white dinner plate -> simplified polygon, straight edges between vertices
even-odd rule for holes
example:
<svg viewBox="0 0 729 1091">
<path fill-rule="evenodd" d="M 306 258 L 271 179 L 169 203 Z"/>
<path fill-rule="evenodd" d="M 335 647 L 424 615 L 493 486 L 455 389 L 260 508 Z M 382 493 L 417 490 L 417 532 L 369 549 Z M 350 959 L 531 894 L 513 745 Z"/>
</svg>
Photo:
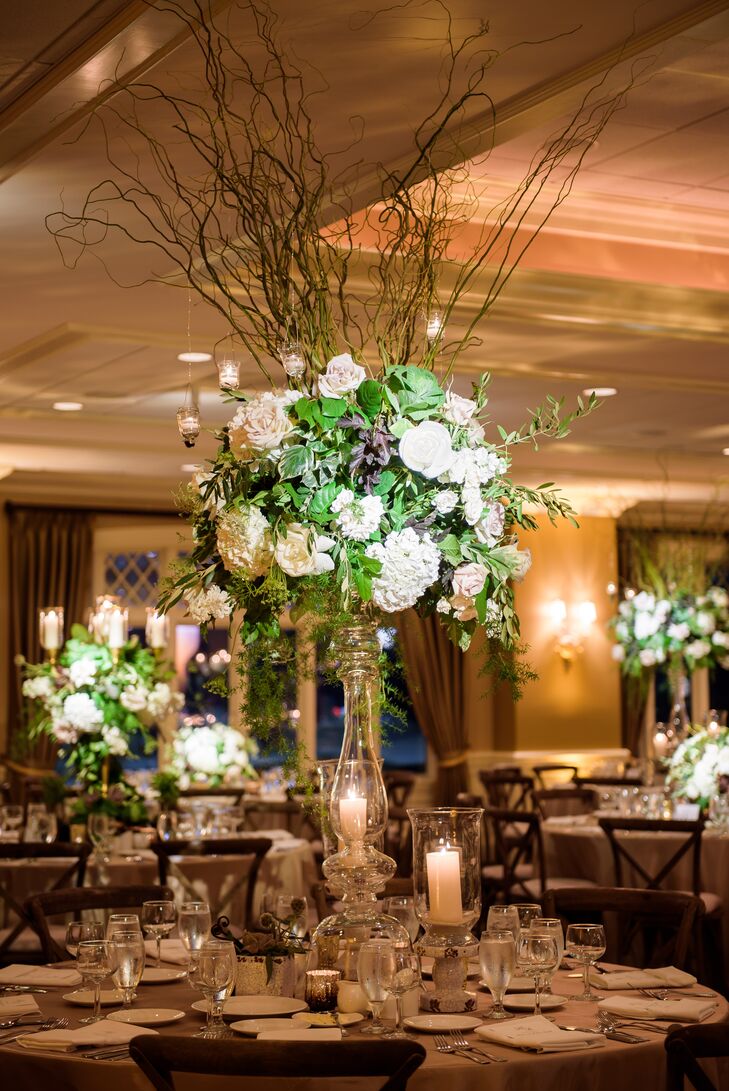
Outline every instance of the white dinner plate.
<svg viewBox="0 0 729 1091">
<path fill-rule="evenodd" d="M 223 1008 L 223 1016 L 227 1018 L 256 1018 L 287 1015 L 306 1010 L 308 1006 L 304 1001 L 288 997 L 261 995 L 250 995 L 248 996 L 234 996 L 225 1001 Z M 208 1006 L 206 1000 L 192 1002 L 192 1009 L 207 1014 Z"/>
<path fill-rule="evenodd" d="M 346 1027 L 355 1025 L 363 1021 L 365 1017 L 362 1013 L 357 1012 L 345 1013 L 321 1013 L 302 1012 L 294 1014 L 291 1018 L 291 1022 L 300 1026 L 315 1028 L 324 1027 Z"/>
<path fill-rule="evenodd" d="M 141 984 L 147 985 L 156 984 L 165 984 L 180 981 L 186 978 L 187 974 L 187 970 L 176 970 L 164 967 L 146 967 L 143 972 L 141 979 Z"/>
<path fill-rule="evenodd" d="M 283 1030 L 272 1030 L 260 1032 L 257 1040 L 313 1042 L 320 1043 L 330 1041 L 342 1041 L 342 1031 L 338 1028 L 323 1028 L 313 1029 L 301 1027 L 294 1027 Z"/>
<path fill-rule="evenodd" d="M 507 994 L 512 993 L 534 992 L 534 978 L 515 976 L 510 981 L 506 991 Z M 484 982 L 480 982 L 486 989 L 487 987 Z"/>
<path fill-rule="evenodd" d="M 179 1010 L 164 1008 L 139 1008 L 137 1009 L 127 1009 L 110 1013 L 106 1018 L 113 1021 L 136 1026 L 151 1027 L 170 1024 L 185 1018 L 185 1013 Z"/>
<path fill-rule="evenodd" d="M 242 1035 L 249 1037 L 255 1037 L 264 1031 L 279 1030 L 291 1030 L 293 1021 L 291 1018 L 265 1018 L 263 1019 L 256 1019 L 238 1020 L 231 1023 L 230 1028 L 234 1031 Z"/>
<path fill-rule="evenodd" d="M 434 959 L 428 956 L 421 957 L 421 969 L 423 977 L 432 977 L 432 970 Z M 480 978 L 480 966 L 478 960 L 469 960 L 468 964 L 467 973 L 468 978 Z"/>
<path fill-rule="evenodd" d="M 404 1024 L 407 1028 L 426 1033 L 440 1033 L 446 1031 L 470 1031 L 481 1025 L 482 1019 L 458 1014 L 424 1014 L 410 1017 L 404 1019 Z"/>
<path fill-rule="evenodd" d="M 516 994 L 511 996 L 507 994 L 504 1000 L 504 1007 L 509 1010 L 516 1011 L 526 1011 L 533 1012 L 535 1000 L 534 992 L 530 993 Z M 554 1010 L 563 1006 L 568 1001 L 567 997 L 555 994 L 543 994 L 541 998 L 541 1006 L 542 1010 L 547 1011 Z"/>
<path fill-rule="evenodd" d="M 91 1007 L 94 1003 L 94 992 L 90 989 L 81 989 L 70 993 L 63 995 L 63 999 L 69 1003 L 80 1006 Z M 124 1000 L 121 992 L 117 990 L 101 990 L 100 997 L 100 1002 L 102 1006 L 111 1006 L 121 1004 Z"/>
</svg>

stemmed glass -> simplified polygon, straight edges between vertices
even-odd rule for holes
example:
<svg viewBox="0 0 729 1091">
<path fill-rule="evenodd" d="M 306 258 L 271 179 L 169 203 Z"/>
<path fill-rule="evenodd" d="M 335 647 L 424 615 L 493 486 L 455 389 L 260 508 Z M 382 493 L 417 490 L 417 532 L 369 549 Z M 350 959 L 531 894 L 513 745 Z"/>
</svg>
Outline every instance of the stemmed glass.
<svg viewBox="0 0 729 1091">
<path fill-rule="evenodd" d="M 178 937 L 187 951 L 191 952 L 199 950 L 208 938 L 212 923 L 210 906 L 205 901 L 191 901 L 182 903 L 178 915 Z"/>
<path fill-rule="evenodd" d="M 3 831 L 8 830 L 11 836 L 10 839 L 15 839 L 15 834 L 21 825 L 23 820 L 23 806 L 16 804 L 5 804 L 0 810 L 0 822 Z"/>
<path fill-rule="evenodd" d="M 104 926 L 101 922 L 89 921 L 73 921 L 68 924 L 66 929 L 65 944 L 66 949 L 73 957 L 77 957 L 80 942 L 98 940 L 104 940 Z"/>
<path fill-rule="evenodd" d="M 373 1016 L 372 1023 L 362 1029 L 362 1033 L 380 1035 L 385 1032 L 385 1026 L 381 1018 L 381 1013 L 387 999 L 388 993 L 383 983 L 380 968 L 381 962 L 391 945 L 390 940 L 374 940 L 362 944 L 358 956 L 357 971 L 358 981 L 366 997 Z"/>
<path fill-rule="evenodd" d="M 125 932 L 136 931 L 141 933 L 141 929 L 138 915 L 130 913 L 114 913 L 109 916 L 106 928 L 106 939 L 111 940 L 115 932 L 120 931 Z"/>
<path fill-rule="evenodd" d="M 156 940 L 156 953 L 157 965 L 161 966 L 161 939 L 173 930 L 176 920 L 176 908 L 173 901 L 145 901 L 142 906 L 141 924 L 144 931 Z"/>
<path fill-rule="evenodd" d="M 606 940 L 604 926 L 596 924 L 570 924 L 567 928 L 565 949 L 577 962 L 583 964 L 583 980 L 584 986 L 583 993 L 574 999 L 584 1001 L 594 1001 L 600 998 L 591 991 L 589 979 L 589 966 L 600 960 L 606 949 Z"/>
<path fill-rule="evenodd" d="M 420 923 L 415 913 L 414 898 L 410 896 L 393 896 L 383 900 L 383 908 L 385 913 L 397 919 L 407 931 L 411 942 L 414 942 L 418 935 L 420 928 Z"/>
<path fill-rule="evenodd" d="M 517 939 L 520 929 L 519 915 L 517 909 L 514 905 L 503 905 L 499 904 L 490 906 L 488 911 L 487 922 L 487 931 L 511 931 L 515 943 Z"/>
<path fill-rule="evenodd" d="M 558 950 L 557 943 L 553 936 L 537 934 L 525 931 L 521 934 L 517 944 L 517 956 L 518 964 L 525 974 L 534 978 L 535 984 L 535 992 L 534 1015 L 541 1015 L 541 998 L 545 977 L 556 970 L 558 963 Z"/>
<path fill-rule="evenodd" d="M 112 825 L 109 815 L 103 812 L 93 812 L 88 816 L 87 825 L 89 837 L 94 847 L 104 853 L 108 852 L 112 829 Z"/>
<path fill-rule="evenodd" d="M 517 912 L 519 920 L 519 926 L 520 930 L 529 930 L 532 920 L 542 916 L 542 906 L 536 903 L 512 903 L 512 906 Z"/>
<path fill-rule="evenodd" d="M 565 948 L 564 941 L 564 934 L 561 920 L 557 918 L 535 917 L 531 922 L 529 930 L 530 934 L 549 935 L 553 937 L 557 943 L 558 953 L 558 960 L 557 969 L 561 964 Z M 551 993 L 551 979 L 552 975 L 550 975 L 545 984 L 543 992 L 546 994 Z"/>
<path fill-rule="evenodd" d="M 77 968 L 83 980 L 91 981 L 93 987 L 94 1001 L 92 1016 L 81 1019 L 80 1022 L 86 1024 L 95 1022 L 103 1018 L 100 1008 L 101 982 L 110 974 L 112 967 L 109 941 L 104 940 L 89 940 L 79 942 L 77 958 Z"/>
<path fill-rule="evenodd" d="M 145 951 L 144 940 L 140 930 L 126 931 L 115 930 L 110 942 L 111 950 L 112 977 L 116 988 L 122 991 L 123 997 L 123 1008 L 130 1008 L 134 997 L 136 988 L 140 981 L 143 973 L 145 961 Z"/>
<path fill-rule="evenodd" d="M 479 956 L 482 979 L 489 989 L 493 1000 L 493 1006 L 487 1017 L 494 1020 L 503 1020 L 511 1017 L 503 1008 L 504 995 L 513 974 L 515 965 L 515 946 L 513 934 L 510 930 L 488 930 L 481 935 L 479 946 Z"/>
<path fill-rule="evenodd" d="M 237 958 L 234 945 L 231 941 L 212 940 L 203 944 L 197 954 L 195 972 L 195 983 L 208 1002 L 208 1016 L 206 1026 L 194 1036 L 205 1038 L 222 1038 L 234 1036 L 225 1025 L 222 1016 L 224 1002 L 232 989 L 237 971 Z"/>
<path fill-rule="evenodd" d="M 395 997 L 396 1003 L 396 1021 L 394 1029 L 385 1033 L 384 1037 L 396 1039 L 411 1038 L 403 1028 L 403 1018 L 402 1003 L 404 995 L 418 985 L 421 979 L 420 963 L 418 958 L 409 945 L 390 944 L 378 964 L 378 974 L 380 982 L 387 993 Z"/>
</svg>

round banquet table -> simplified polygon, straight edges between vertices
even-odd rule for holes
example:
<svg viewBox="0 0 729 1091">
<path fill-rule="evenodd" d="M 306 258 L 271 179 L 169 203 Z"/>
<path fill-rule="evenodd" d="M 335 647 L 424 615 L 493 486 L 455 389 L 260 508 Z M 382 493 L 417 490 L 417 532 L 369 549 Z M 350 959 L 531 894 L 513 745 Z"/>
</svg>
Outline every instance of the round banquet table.
<svg viewBox="0 0 729 1091">
<path fill-rule="evenodd" d="M 601 886 L 613 886 L 615 878 L 612 854 L 607 837 L 598 826 L 596 815 L 575 817 L 551 818 L 544 821 L 542 827 L 547 876 L 552 875 L 589 879 Z M 702 844 L 701 890 L 718 896 L 722 905 L 721 923 L 726 976 L 729 981 L 729 835 L 709 827 L 704 829 Z M 686 839 L 681 834 L 667 833 L 654 834 L 631 831 L 617 836 L 628 838 L 630 854 L 651 874 L 657 873 L 662 862 L 671 856 Z M 661 886 L 664 890 L 691 891 L 691 855 L 690 851 L 677 864 Z M 638 875 L 633 876 L 625 863 L 623 877 L 624 885 L 645 886 L 645 881 Z"/>
<path fill-rule="evenodd" d="M 431 1035 L 417 1035 L 427 1051 L 426 1061 L 409 1081 L 409 1091 L 440 1091 L 447 1085 L 462 1091 L 584 1091 L 655 1091 L 665 1086 L 664 1033 L 636 1030 L 647 1042 L 631 1045 L 604 1039 L 600 1048 L 557 1054 L 531 1054 L 481 1042 L 488 1051 L 505 1058 L 507 1063 L 482 1066 L 454 1055 L 437 1054 Z M 34 1053 L 9 1044 L 0 1048 L 0 1062 L 7 1086 L 25 1091 L 46 1088 L 61 1091 L 151 1091 L 151 1085 L 131 1060 L 103 1061 L 77 1058 L 70 1054 Z M 191 1010 L 191 1002 L 200 996 L 186 984 L 140 986 L 135 1007 L 167 1007 L 186 1011 L 186 1018 L 158 1031 L 163 1034 L 191 1034 L 200 1028 L 203 1016 Z M 67 1016 L 75 1027 L 82 1010 L 63 1001 L 61 988 L 36 997 L 42 1013 L 52 1016 Z M 595 1004 L 571 1000 L 556 1013 L 558 1023 L 595 1026 Z M 217 1091 L 231 1085 L 218 1077 L 177 1077 L 175 1086 L 181 1091 Z M 577 995 L 582 983 L 561 970 L 556 976 L 553 991 L 568 996 Z M 709 1021 L 729 1023 L 729 1004 L 717 995 L 717 1010 Z M 720 1087 L 729 1087 L 729 1070 L 720 1071 L 713 1062 L 710 1072 Z M 300 1086 L 312 1087 L 312 1081 L 286 1080 L 286 1091 L 295 1091 Z M 359 1086 L 356 1082 L 343 1079 L 337 1084 L 337 1091 Z M 487 1009 L 491 1001 L 479 990 L 479 1010 Z M 296 1049 L 296 1043 L 281 1043 L 281 1049 Z M 270 1080 L 270 1087 L 281 1091 L 279 1081 Z M 352 1037 L 358 1035 L 355 1027 L 349 1032 Z M 260 1081 L 262 1089 L 269 1081 Z"/>
</svg>

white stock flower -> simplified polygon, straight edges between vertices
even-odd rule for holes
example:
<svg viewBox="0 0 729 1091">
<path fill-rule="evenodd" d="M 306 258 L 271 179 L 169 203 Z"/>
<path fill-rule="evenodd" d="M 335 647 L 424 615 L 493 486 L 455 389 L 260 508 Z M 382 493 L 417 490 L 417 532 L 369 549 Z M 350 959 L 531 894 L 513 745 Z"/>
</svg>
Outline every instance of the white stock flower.
<svg viewBox="0 0 729 1091">
<path fill-rule="evenodd" d="M 445 419 L 453 424 L 466 427 L 473 417 L 478 408 L 477 403 L 473 400 L 462 397 L 448 389 L 442 408 L 442 413 Z"/>
<path fill-rule="evenodd" d="M 272 564 L 273 548 L 270 524 L 259 508 L 254 505 L 248 505 L 239 511 L 234 509 L 226 512 L 218 519 L 216 532 L 217 548 L 224 566 L 230 572 L 242 572 L 250 579 L 255 579 L 266 574 Z"/>
<path fill-rule="evenodd" d="M 487 485 L 495 477 L 503 473 L 506 467 L 505 461 L 491 449 L 482 446 L 475 449 L 469 447 L 456 451 L 444 479 L 455 484 L 470 486 Z"/>
<path fill-rule="evenodd" d="M 122 757 L 127 755 L 129 751 L 129 746 L 128 741 L 118 727 L 113 726 L 103 726 L 101 735 L 109 750 L 112 755 Z"/>
<path fill-rule="evenodd" d="M 366 372 L 364 368 L 354 362 L 350 354 L 344 353 L 329 359 L 325 372 L 318 379 L 318 389 L 321 396 L 340 398 L 356 390 L 366 378 Z"/>
<path fill-rule="evenodd" d="M 69 676 L 75 688 L 80 688 L 86 685 L 92 684 L 95 678 L 97 670 L 96 664 L 94 660 L 88 657 L 84 656 L 71 664 L 68 669 Z"/>
<path fill-rule="evenodd" d="M 655 652 L 651 649 L 643 649 L 639 651 L 639 660 L 642 666 L 647 667 L 655 666 L 657 661 Z"/>
<path fill-rule="evenodd" d="M 455 508 L 458 502 L 458 494 L 453 490 L 448 489 L 437 492 L 433 500 L 433 506 L 439 514 L 445 515 L 451 513 Z"/>
<path fill-rule="evenodd" d="M 708 641 L 702 640 L 696 640 L 686 645 L 684 649 L 686 656 L 694 660 L 699 660 L 711 654 L 711 645 Z"/>
<path fill-rule="evenodd" d="M 336 523 L 344 538 L 360 541 L 365 541 L 377 530 L 384 513 L 384 507 L 381 497 L 376 495 L 365 495 L 357 498 L 351 489 L 343 489 L 338 495 L 331 505 L 331 511 L 338 513 Z"/>
<path fill-rule="evenodd" d="M 387 613 L 398 612 L 414 605 L 428 588 L 437 580 L 440 564 L 440 556 L 437 546 L 427 533 L 420 538 L 412 528 L 388 534 L 384 543 L 372 543 L 366 550 L 366 555 L 382 562 L 382 572 L 372 580 L 373 602 Z"/>
<path fill-rule="evenodd" d="M 227 593 L 214 583 L 209 588 L 196 591 L 188 592 L 186 596 L 189 614 L 197 624 L 203 624 L 215 619 L 223 619 L 229 616 L 232 610 L 232 603 Z"/>
<path fill-rule="evenodd" d="M 260 401 L 270 401 L 274 402 L 281 407 L 285 408 L 299 401 L 302 396 L 301 392 L 296 390 L 278 388 L 273 390 L 263 392 L 260 396 Z"/>
<path fill-rule="evenodd" d="M 82 693 L 76 693 L 65 697 L 63 704 L 63 718 L 72 727 L 81 732 L 97 733 L 103 721 L 103 713 L 88 694 Z"/>
<path fill-rule="evenodd" d="M 407 468 L 430 479 L 437 478 L 447 471 L 453 459 L 451 436 L 447 428 L 438 422 L 425 420 L 406 432 L 401 439 L 399 445 L 399 454 L 402 461 Z"/>
<path fill-rule="evenodd" d="M 123 707 L 132 712 L 138 712 L 142 711 L 146 708 L 149 696 L 149 691 L 145 686 L 139 685 L 134 686 L 127 686 L 121 693 L 119 700 Z"/>
<path fill-rule="evenodd" d="M 147 712 L 153 721 L 159 721 L 163 719 L 172 711 L 179 711 L 184 703 L 183 695 L 172 690 L 169 684 L 165 682 L 158 682 L 150 692 L 147 704 Z"/>
<path fill-rule="evenodd" d="M 27 679 L 23 682 L 22 689 L 23 696 L 33 699 L 41 699 L 50 697 L 54 690 L 54 686 L 50 677 L 46 675 L 41 675 L 37 677 Z"/>
<path fill-rule="evenodd" d="M 462 491 L 462 499 L 464 510 L 464 516 L 467 523 L 472 526 L 478 523 L 482 515 L 484 508 L 484 502 L 479 488 L 474 486 L 465 486 Z"/>
<path fill-rule="evenodd" d="M 697 611 L 694 621 L 696 626 L 700 633 L 707 635 L 713 633 L 716 628 L 716 621 L 713 615 L 707 611 Z"/>
<path fill-rule="evenodd" d="M 676 640 L 682 642 L 688 639 L 690 635 L 690 626 L 685 622 L 680 622 L 678 623 L 673 623 L 667 627 L 667 635 L 669 639 Z"/>
<path fill-rule="evenodd" d="M 625 658 L 625 651 L 623 647 L 619 644 L 613 644 L 611 651 L 612 658 L 617 662 L 623 662 Z"/>
<path fill-rule="evenodd" d="M 640 641 L 655 635 L 660 627 L 660 619 L 654 614 L 644 612 L 640 612 L 635 615 L 634 628 L 635 638 Z"/>
<path fill-rule="evenodd" d="M 259 396 L 241 406 L 228 426 L 230 449 L 235 456 L 244 461 L 254 459 L 257 455 L 278 450 L 293 427 L 284 408 L 275 398 Z"/>
<path fill-rule="evenodd" d="M 505 512 L 504 506 L 497 502 L 493 502 L 485 508 L 482 517 L 474 527 L 477 539 L 483 544 L 490 546 L 495 545 L 503 533 L 504 528 Z"/>
<path fill-rule="evenodd" d="M 299 577 L 307 575 L 320 574 L 334 569 L 334 563 L 328 552 L 334 545 L 333 540 L 317 533 L 311 528 L 298 523 L 291 523 L 286 526 L 286 537 L 281 536 L 277 539 L 274 553 L 276 562 L 285 573 L 293 577 Z"/>
</svg>

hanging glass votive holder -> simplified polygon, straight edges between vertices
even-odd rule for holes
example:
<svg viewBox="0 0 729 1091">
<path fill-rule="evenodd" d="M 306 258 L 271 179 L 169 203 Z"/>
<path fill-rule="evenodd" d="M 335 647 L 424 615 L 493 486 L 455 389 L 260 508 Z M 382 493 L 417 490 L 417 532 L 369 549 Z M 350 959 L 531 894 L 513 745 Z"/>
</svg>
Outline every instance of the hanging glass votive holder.
<svg viewBox="0 0 729 1091">
<path fill-rule="evenodd" d="M 438 309 L 434 308 L 426 314 L 425 326 L 426 338 L 431 345 L 442 336 L 444 328 L 444 318 L 442 312 Z"/>
<path fill-rule="evenodd" d="M 55 665 L 59 650 L 63 647 L 64 631 L 64 610 L 62 606 L 49 606 L 39 609 L 39 635 L 41 647 L 48 653 L 48 660 Z"/>
<path fill-rule="evenodd" d="M 240 362 L 226 357 L 217 363 L 219 386 L 220 390 L 239 390 Z"/>
<path fill-rule="evenodd" d="M 169 617 L 165 614 L 160 614 L 155 607 L 147 607 L 146 614 L 145 638 L 148 647 L 156 651 L 160 651 L 167 647 L 169 640 Z"/>
<path fill-rule="evenodd" d="M 279 348 L 278 353 L 284 370 L 289 377 L 293 379 L 300 379 L 304 374 L 306 367 L 306 362 L 301 347 L 297 341 L 284 341 Z"/>
<path fill-rule="evenodd" d="M 198 406 L 193 404 L 186 404 L 178 409 L 176 414 L 178 431 L 186 447 L 190 448 L 194 447 L 195 442 L 201 431 L 201 426 L 200 411 Z"/>
</svg>

